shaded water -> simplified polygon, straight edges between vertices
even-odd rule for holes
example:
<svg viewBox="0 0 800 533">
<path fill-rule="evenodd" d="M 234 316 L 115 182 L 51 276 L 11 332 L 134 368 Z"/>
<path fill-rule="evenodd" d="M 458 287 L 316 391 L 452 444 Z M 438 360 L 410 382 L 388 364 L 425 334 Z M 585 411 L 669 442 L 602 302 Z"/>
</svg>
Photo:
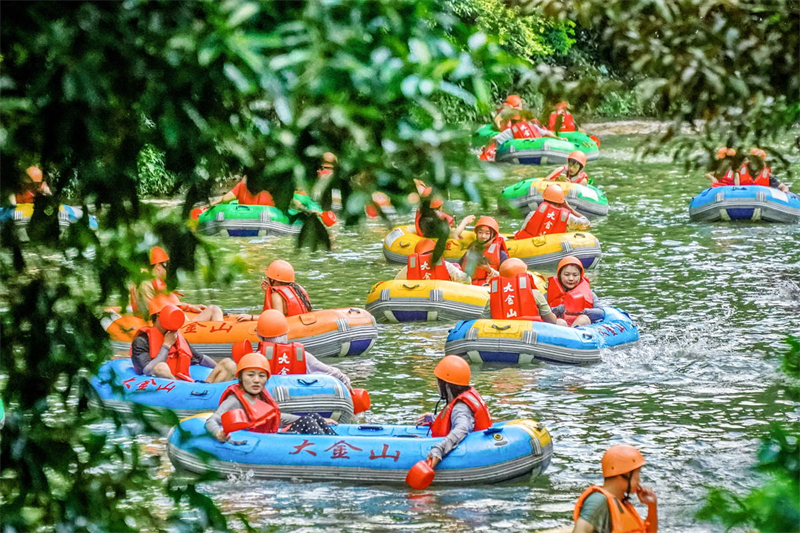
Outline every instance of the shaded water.
<svg viewBox="0 0 800 533">
<path fill-rule="evenodd" d="M 707 185 L 700 172 L 688 176 L 664 159 L 640 162 L 632 154 L 636 136 L 603 137 L 602 158 L 586 168 L 609 197 L 611 212 L 591 229 L 603 245 L 603 261 L 589 276 L 597 293 L 606 303 L 623 308 L 638 321 L 642 337 L 638 345 L 604 354 L 602 363 L 581 367 L 538 364 L 529 367 L 473 365 L 473 381 L 496 419 L 528 417 L 542 421 L 554 438 L 554 458 L 542 477 L 491 486 L 437 488 L 417 493 L 398 487 L 256 481 L 246 477 L 203 485 L 225 511 L 245 513 L 254 525 L 274 525 L 282 531 L 342 530 L 355 531 L 506 531 L 533 530 L 570 525 L 574 501 L 587 485 L 601 482 L 598 459 L 611 443 L 627 442 L 638 446 L 648 461 L 642 480 L 658 492 L 662 532 L 709 531 L 722 530 L 693 520 L 708 484 L 741 490 L 758 482 L 749 470 L 758 440 L 771 421 L 799 420 L 797 405 L 784 398 L 776 384 L 776 350 L 787 333 L 800 334 L 800 227 L 759 224 L 694 224 L 688 218 L 688 200 Z M 387 264 L 381 253 L 381 240 L 388 230 L 372 221 L 354 229 L 337 228 L 332 252 L 295 251 L 291 238 L 249 239 L 212 238 L 222 255 L 239 255 L 251 267 L 247 277 L 226 291 L 194 288 L 190 279 L 181 288 L 189 302 L 220 303 L 229 312 L 257 312 L 264 298 L 258 284 L 263 270 L 272 259 L 289 258 L 317 308 L 362 306 L 373 282 L 392 278 L 401 265 Z M 450 322 L 402 325 L 381 325 L 378 343 L 366 356 L 330 360 L 372 394 L 372 409 L 365 420 L 378 423 L 409 423 L 420 412 L 432 410 L 437 396 L 432 369 L 441 356 Z M 494 203 L 502 187 L 515 182 L 515 176 L 544 176 L 546 167 L 508 168 L 504 180 L 482 184 L 481 190 Z M 450 212 L 482 214 L 477 206 L 456 201 L 447 205 Z M 520 222 L 504 214 L 498 217 L 505 232 L 517 228 Z"/>
</svg>

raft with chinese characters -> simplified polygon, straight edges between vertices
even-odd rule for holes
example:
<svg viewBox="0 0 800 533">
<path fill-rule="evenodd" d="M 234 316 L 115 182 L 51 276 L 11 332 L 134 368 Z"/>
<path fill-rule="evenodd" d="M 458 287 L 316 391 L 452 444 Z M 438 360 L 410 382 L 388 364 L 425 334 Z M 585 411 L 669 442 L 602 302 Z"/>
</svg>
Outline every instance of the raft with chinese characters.
<svg viewBox="0 0 800 533">
<path fill-rule="evenodd" d="M 787 223 L 800 223 L 800 198 L 797 194 L 784 192 L 778 189 L 764 186 L 749 185 L 747 186 L 720 186 L 706 189 L 692 199 L 689 208 L 691 220 L 707 222 L 722 221 L 757 221 Z"/>
<path fill-rule="evenodd" d="M 192 382 L 175 379 L 167 379 L 137 374 L 129 358 L 121 358 L 104 363 L 91 383 L 104 407 L 120 413 L 131 413 L 136 405 L 173 410 L 180 418 L 216 410 L 222 394 L 234 381 L 216 383 Z M 320 374 L 303 374 L 299 375 L 272 375 L 267 382 L 267 390 L 278 403 L 282 411 L 293 414 L 317 413 L 324 417 L 347 422 L 355 421 L 352 398 L 346 386 L 334 377 Z M 191 377 L 196 380 L 204 380 L 213 369 L 194 364 L 190 368 Z"/>
<path fill-rule="evenodd" d="M 547 323 L 522 320 L 504 320 L 484 319 L 459 322 L 449 333 L 445 347 L 445 353 L 459 355 L 475 362 L 525 364 L 538 360 L 549 362 L 575 364 L 599 362 L 601 350 L 635 342 L 639 339 L 638 328 L 628 314 L 616 308 L 605 308 L 605 319 L 591 325 L 574 328 Z"/>
<path fill-rule="evenodd" d="M 599 263 L 602 254 L 599 240 L 587 231 L 545 235 L 521 240 L 513 240 L 510 235 L 505 235 L 509 257 L 521 258 L 529 267 L 537 269 L 555 269 L 562 258 L 569 256 L 574 256 L 580 259 L 586 269 L 592 268 Z M 396 226 L 383 240 L 383 253 L 388 261 L 406 264 L 408 256 L 412 254 L 417 243 L 424 238 L 417 234 L 414 225 Z M 448 239 L 443 256 L 445 260 L 453 262 L 459 261 L 475 238 L 474 232 L 462 232 L 461 239 Z"/>
<path fill-rule="evenodd" d="M 427 426 L 371 425 L 332 425 L 336 435 L 303 435 L 284 433 L 263 434 L 246 431 L 233 432 L 229 442 L 221 443 L 207 433 L 204 425 L 208 415 L 199 415 L 180 422 L 180 429 L 188 433 L 188 438 L 182 441 L 181 432 L 173 428 L 168 438 L 168 455 L 174 466 L 193 473 L 217 472 L 224 475 L 252 472 L 256 478 L 403 484 L 410 467 L 427 456 L 429 449 L 443 439 L 427 437 Z M 437 467 L 434 484 L 451 485 L 494 483 L 524 476 L 537 476 L 547 468 L 552 456 L 552 441 L 548 431 L 531 419 L 495 423 L 490 429 L 470 433 Z"/>
<path fill-rule="evenodd" d="M 366 310 L 355 308 L 343 308 L 312 311 L 304 314 L 287 318 L 289 325 L 288 341 L 302 343 L 309 352 L 318 357 L 360 355 L 371 349 L 377 339 L 378 331 L 374 317 Z M 235 342 L 247 339 L 254 343 L 258 342 L 255 321 L 238 322 L 227 316 L 225 321 L 188 322 L 179 331 L 197 351 L 216 359 L 230 356 L 232 346 Z M 138 329 L 147 324 L 143 319 L 132 315 L 121 316 L 115 313 L 102 321 L 111 338 L 112 346 L 117 353 L 127 353 Z"/>
</svg>

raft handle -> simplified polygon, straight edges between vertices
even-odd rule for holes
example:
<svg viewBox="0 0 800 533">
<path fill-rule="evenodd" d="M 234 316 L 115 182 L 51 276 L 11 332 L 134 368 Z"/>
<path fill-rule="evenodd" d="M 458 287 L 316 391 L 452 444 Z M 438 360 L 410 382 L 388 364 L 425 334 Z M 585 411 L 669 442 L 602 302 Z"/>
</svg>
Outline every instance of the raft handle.
<svg viewBox="0 0 800 533">
<path fill-rule="evenodd" d="M 492 327 L 497 330 L 502 331 L 509 329 L 511 326 L 512 325 L 508 325 L 500 327 L 495 324 L 492 324 Z"/>
<path fill-rule="evenodd" d="M 400 242 L 399 245 L 402 248 L 406 248 L 411 245 L 409 244 L 411 243 L 406 243 Z"/>
<path fill-rule="evenodd" d="M 502 432 L 503 427 L 495 427 L 494 426 L 487 428 L 484 432 L 483 431 L 484 435 L 491 435 L 493 434 Z"/>
<path fill-rule="evenodd" d="M 318 382 L 317 378 L 309 381 L 309 380 L 302 379 L 298 379 L 298 383 L 299 383 L 306 386 L 310 386 Z"/>
<path fill-rule="evenodd" d="M 201 391 L 191 391 L 190 395 L 193 396 L 204 396 L 208 395 L 209 391 L 208 389 Z"/>
<path fill-rule="evenodd" d="M 359 425 L 358 428 L 359 430 L 380 431 L 384 429 L 383 426 L 379 425 Z"/>
<path fill-rule="evenodd" d="M 240 204 L 236 206 L 236 210 L 251 210 L 251 208 L 247 205 Z"/>
<path fill-rule="evenodd" d="M 230 440 L 226 442 L 228 443 L 235 446 L 239 446 L 246 445 L 248 441 L 244 440 L 240 441 L 234 441 Z"/>
<path fill-rule="evenodd" d="M 402 286 L 407 289 L 410 290 L 412 290 L 417 288 L 421 285 L 417 284 L 416 284 L 410 287 L 408 285 L 404 284 Z"/>
<path fill-rule="evenodd" d="M 576 237 L 585 238 L 586 238 L 586 235 L 582 233 L 576 232 L 575 235 Z"/>
</svg>

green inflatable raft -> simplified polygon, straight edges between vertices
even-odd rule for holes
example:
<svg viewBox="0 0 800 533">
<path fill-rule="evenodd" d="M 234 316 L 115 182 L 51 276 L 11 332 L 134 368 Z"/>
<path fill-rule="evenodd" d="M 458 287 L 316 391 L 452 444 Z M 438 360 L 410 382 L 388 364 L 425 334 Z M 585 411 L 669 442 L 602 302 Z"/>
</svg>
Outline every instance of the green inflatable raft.
<svg viewBox="0 0 800 533">
<path fill-rule="evenodd" d="M 514 139 L 498 146 L 495 161 L 531 165 L 560 164 L 566 163 L 568 154 L 576 150 L 584 152 L 588 161 L 599 158 L 599 149 L 596 143 L 587 134 L 577 132 L 562 132 L 557 135 L 562 139 L 545 138 L 529 139 Z M 473 146 L 482 147 L 491 142 L 491 138 L 498 134 L 490 123 L 480 128 L 473 137 Z"/>
<path fill-rule="evenodd" d="M 297 214 L 298 210 L 290 209 L 285 212 L 273 206 L 255 205 L 242 205 L 235 201 L 229 203 L 217 205 L 201 213 L 198 218 L 198 228 L 201 233 L 208 235 L 222 233 L 232 237 L 251 237 L 269 235 L 296 235 L 301 231 L 302 220 L 292 221 L 292 217 Z M 307 211 L 322 212 L 322 208 L 307 196 L 295 193 L 294 197 Z"/>
<path fill-rule="evenodd" d="M 591 185 L 586 186 L 573 183 L 548 180 L 541 178 L 533 178 L 524 180 L 503 189 L 502 197 L 513 207 L 527 213 L 535 209 L 542 200 L 542 195 L 547 186 L 554 184 L 559 185 L 563 190 L 569 204 L 582 214 L 592 217 L 607 216 L 609 208 L 608 201 L 604 192 L 600 189 Z"/>
</svg>

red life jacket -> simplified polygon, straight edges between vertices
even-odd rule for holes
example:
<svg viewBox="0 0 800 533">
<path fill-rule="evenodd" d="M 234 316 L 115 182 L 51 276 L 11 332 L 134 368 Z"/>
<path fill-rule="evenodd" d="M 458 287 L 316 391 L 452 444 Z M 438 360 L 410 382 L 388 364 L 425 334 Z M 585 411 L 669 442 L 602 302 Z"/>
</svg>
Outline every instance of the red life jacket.
<svg viewBox="0 0 800 533">
<path fill-rule="evenodd" d="M 180 380 L 192 382 L 194 381 L 190 376 L 190 369 L 192 357 L 191 347 L 179 331 L 175 342 L 169 350 L 166 363 L 174 377 Z M 137 336 L 143 333 L 148 336 L 149 346 L 149 354 L 151 359 L 155 359 L 159 352 L 164 342 L 164 336 L 156 327 L 141 327 L 138 331 Z"/>
<path fill-rule="evenodd" d="M 546 201 L 542 201 L 524 228 L 519 231 L 514 235 L 516 240 L 549 234 L 566 233 L 568 226 L 568 221 L 571 213 L 570 209 L 557 207 Z"/>
<path fill-rule="evenodd" d="M 483 161 L 495 161 L 497 149 L 497 143 L 493 142 L 487 146 L 483 148 L 481 153 L 478 158 Z"/>
<path fill-rule="evenodd" d="M 592 308 L 593 304 L 593 298 L 590 283 L 587 278 L 583 277 L 578 285 L 570 291 L 565 291 L 564 288 L 556 277 L 550 277 L 548 280 L 548 287 L 547 294 L 548 304 L 553 307 L 563 304 L 565 307 L 565 313 L 564 318 L 570 326 L 579 314 L 586 309 Z"/>
<path fill-rule="evenodd" d="M 26 190 L 22 192 L 15 193 L 15 201 L 17 205 L 24 204 L 30 204 L 35 203 L 35 199 L 38 194 L 34 191 Z"/>
<path fill-rule="evenodd" d="M 562 174 L 566 177 L 567 181 L 574 183 L 579 183 L 585 179 L 586 179 L 588 183 L 589 176 L 582 170 L 576 175 L 571 177 L 567 174 L 568 170 L 568 166 L 563 166 L 551 173 L 548 179 L 554 181 L 558 181 L 558 179 Z"/>
<path fill-rule="evenodd" d="M 485 248 L 482 255 L 487 258 L 489 264 L 493 269 L 498 270 L 501 262 L 501 251 L 505 251 L 508 254 L 504 239 L 500 236 L 496 236 L 490 245 Z M 490 273 L 481 268 L 476 268 L 472 276 L 472 285 L 480 286 L 484 285 Z M 461 263 L 462 271 L 468 254 L 466 254 L 462 259 Z"/>
<path fill-rule="evenodd" d="M 454 227 L 454 221 L 453 217 L 445 213 L 440 210 L 434 210 L 437 216 L 442 220 L 447 221 L 450 227 Z M 418 208 L 416 213 L 415 220 L 415 225 L 416 233 L 420 236 L 425 236 L 423 233 L 419 224 L 421 217 L 421 209 Z"/>
<path fill-rule="evenodd" d="M 280 426 L 280 409 L 278 405 L 266 389 L 262 390 L 254 404 L 245 398 L 245 392 L 240 385 L 237 383 L 228 387 L 223 393 L 220 399 L 220 405 L 229 396 L 234 395 L 238 399 L 247 415 L 251 425 L 246 430 L 259 433 L 277 433 Z M 272 412 L 270 406 L 277 411 L 277 416 L 267 418 Z"/>
<path fill-rule="evenodd" d="M 646 533 L 648 524 L 639 515 L 631 502 L 619 500 L 609 492 L 598 486 L 592 486 L 587 489 L 579 498 L 574 509 L 573 519 L 576 523 L 580 516 L 580 512 L 584 502 L 588 496 L 595 492 L 599 492 L 603 494 L 607 497 L 610 514 L 612 533 Z"/>
<path fill-rule="evenodd" d="M 735 184 L 733 171 L 732 169 L 727 171 L 723 177 L 719 179 L 718 183 L 713 183 L 711 187 L 730 186 L 736 185 Z"/>
<path fill-rule="evenodd" d="M 561 126 L 558 131 L 563 132 L 571 132 L 576 131 L 576 126 L 574 120 L 573 115 L 566 111 L 561 112 L 555 112 L 551 113 L 548 123 L 548 128 L 552 131 L 556 131 L 556 126 L 559 114 L 563 116 Z"/>
<path fill-rule="evenodd" d="M 413 254 L 408 256 L 407 265 L 407 280 L 437 280 L 450 281 L 451 278 L 443 259 L 441 259 L 434 265 L 432 265 L 432 253 L 425 254 Z"/>
<path fill-rule="evenodd" d="M 257 350 L 266 357 L 270 364 L 270 371 L 272 375 L 307 374 L 307 367 L 304 348 L 303 344 L 297 343 L 279 343 L 259 342 Z"/>
<path fill-rule="evenodd" d="M 272 305 L 271 296 L 273 291 L 278 293 L 282 297 L 286 304 L 286 315 L 287 317 L 300 315 L 312 311 L 303 302 L 298 295 L 293 286 L 286 285 L 280 286 L 269 286 L 265 292 L 265 298 L 263 310 L 273 309 Z M 305 290 L 298 285 L 299 289 L 303 292 L 304 296 L 309 299 Z"/>
<path fill-rule="evenodd" d="M 542 137 L 541 133 L 539 132 L 537 128 L 533 127 L 534 123 L 527 121 L 521 121 L 514 124 L 511 128 L 515 139 L 533 139 Z"/>
<path fill-rule="evenodd" d="M 470 387 L 468 390 L 458 396 L 451 402 L 446 407 L 436 418 L 431 425 L 431 437 L 445 437 L 450 433 L 451 427 L 451 412 L 457 402 L 462 401 L 471 409 L 475 417 L 475 425 L 472 431 L 481 431 L 487 429 L 492 426 L 493 422 L 487 406 L 482 398 L 474 388 Z"/>
<path fill-rule="evenodd" d="M 532 275 L 525 273 L 512 277 L 494 277 L 490 283 L 490 305 L 491 315 L 493 319 L 505 320 L 509 319 L 516 320 L 522 320 L 541 321 L 535 298 L 532 291 L 536 288 Z"/>
<path fill-rule="evenodd" d="M 769 186 L 769 182 L 770 168 L 765 166 L 755 179 L 751 176 L 748 165 L 745 162 L 739 170 L 740 185 L 750 185 Z"/>
</svg>

